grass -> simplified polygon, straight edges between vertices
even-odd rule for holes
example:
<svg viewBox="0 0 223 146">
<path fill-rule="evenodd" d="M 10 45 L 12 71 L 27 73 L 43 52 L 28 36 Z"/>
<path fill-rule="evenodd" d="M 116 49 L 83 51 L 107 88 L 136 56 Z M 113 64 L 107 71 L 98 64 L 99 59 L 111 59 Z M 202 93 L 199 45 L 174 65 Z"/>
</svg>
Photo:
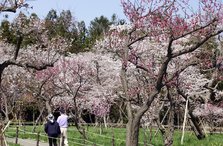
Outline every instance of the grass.
<svg viewBox="0 0 223 146">
<path fill-rule="evenodd" d="M 15 144 L 10 142 L 6 143 L 10 146 L 21 146 L 19 144 Z"/>
<path fill-rule="evenodd" d="M 83 145 L 91 145 L 91 146 L 95 144 L 98 145 L 108 146 L 112 145 L 112 140 L 113 134 L 114 132 L 114 141 L 116 146 L 124 146 L 125 144 L 125 139 L 126 129 L 124 128 L 104 128 L 100 133 L 100 128 L 96 127 L 85 127 L 85 132 L 88 138 L 87 140 L 84 140 L 75 127 L 70 126 L 68 129 L 68 137 L 69 145 L 72 146 L 76 146 L 80 145 L 78 143 L 82 144 Z M 222 134 L 219 134 L 207 135 L 205 139 L 201 140 L 197 139 L 193 132 L 186 132 L 185 135 L 184 140 L 184 144 L 181 146 L 223 146 L 223 141 Z M 155 137 L 155 134 L 156 130 L 152 131 L 152 139 L 150 143 L 149 139 L 150 141 L 150 134 L 148 129 L 144 130 L 145 129 L 140 129 L 140 134 L 139 138 L 140 146 L 144 146 L 144 140 L 146 140 L 147 144 L 151 144 L 155 146 L 162 146 L 163 144 L 161 136 L 159 132 Z M 37 140 L 36 139 L 36 133 L 32 133 L 32 126 L 27 126 L 24 128 L 25 127 L 20 127 L 19 136 L 21 138 L 25 138 L 25 139 L 29 138 Z M 174 134 L 174 141 L 173 146 L 177 146 L 181 145 L 180 140 L 181 142 L 181 131 L 177 130 L 176 130 Z M 43 141 L 47 141 L 47 137 L 44 132 L 43 130 L 43 126 L 39 125 L 37 128 L 37 131 L 40 132 L 40 139 Z M 12 126 L 11 125 L 5 133 L 11 137 L 15 137 L 16 135 L 16 128 Z M 29 131 L 27 133 L 21 130 Z"/>
</svg>

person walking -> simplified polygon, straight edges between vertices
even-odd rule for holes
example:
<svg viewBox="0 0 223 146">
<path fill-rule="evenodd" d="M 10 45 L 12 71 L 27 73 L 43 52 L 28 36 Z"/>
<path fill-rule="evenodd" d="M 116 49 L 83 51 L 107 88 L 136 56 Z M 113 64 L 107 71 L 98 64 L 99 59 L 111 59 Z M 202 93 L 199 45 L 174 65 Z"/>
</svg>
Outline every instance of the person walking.
<svg viewBox="0 0 223 146">
<path fill-rule="evenodd" d="M 51 114 L 50 113 L 47 117 L 47 121 L 48 120 L 46 124 L 45 125 L 44 130 L 47 134 L 48 136 L 49 146 L 57 146 L 57 139 L 60 135 L 61 133 L 59 124 L 54 120 L 54 116 Z"/>
<path fill-rule="evenodd" d="M 57 120 L 58 123 L 60 127 L 61 133 L 60 142 L 60 146 L 63 146 L 62 144 L 63 140 L 64 137 L 64 146 L 67 146 L 68 146 L 67 134 L 68 122 L 68 116 L 66 114 L 64 109 L 61 109 L 60 111 L 60 115 Z"/>
</svg>

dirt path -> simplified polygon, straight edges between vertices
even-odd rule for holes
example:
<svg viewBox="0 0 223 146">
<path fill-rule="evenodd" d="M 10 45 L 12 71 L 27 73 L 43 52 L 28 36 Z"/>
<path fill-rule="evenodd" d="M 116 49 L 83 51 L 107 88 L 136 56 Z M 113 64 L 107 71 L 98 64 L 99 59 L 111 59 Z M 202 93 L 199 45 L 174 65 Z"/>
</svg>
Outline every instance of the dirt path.
<svg viewBox="0 0 223 146">
<path fill-rule="evenodd" d="M 38 143 L 34 140 L 28 139 L 18 139 L 18 143 L 22 146 L 36 146 L 37 144 Z M 5 139 L 9 142 L 15 143 L 15 138 L 7 138 Z M 49 144 L 47 143 L 41 142 L 40 141 L 39 146 L 49 146 Z"/>
</svg>

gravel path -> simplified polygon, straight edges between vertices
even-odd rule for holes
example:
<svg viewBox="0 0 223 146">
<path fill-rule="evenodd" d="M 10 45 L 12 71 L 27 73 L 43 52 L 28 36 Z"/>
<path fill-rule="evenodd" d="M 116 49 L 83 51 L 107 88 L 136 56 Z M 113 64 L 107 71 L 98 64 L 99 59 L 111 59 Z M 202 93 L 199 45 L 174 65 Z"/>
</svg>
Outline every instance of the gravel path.
<svg viewBox="0 0 223 146">
<path fill-rule="evenodd" d="M 34 140 L 28 139 L 18 139 L 18 143 L 22 146 L 36 146 L 37 144 L 38 143 Z M 9 142 L 15 143 L 15 139 L 13 138 L 7 138 L 5 139 Z M 41 142 L 40 141 L 39 146 L 50 146 L 48 145 L 50 144 Z"/>
</svg>

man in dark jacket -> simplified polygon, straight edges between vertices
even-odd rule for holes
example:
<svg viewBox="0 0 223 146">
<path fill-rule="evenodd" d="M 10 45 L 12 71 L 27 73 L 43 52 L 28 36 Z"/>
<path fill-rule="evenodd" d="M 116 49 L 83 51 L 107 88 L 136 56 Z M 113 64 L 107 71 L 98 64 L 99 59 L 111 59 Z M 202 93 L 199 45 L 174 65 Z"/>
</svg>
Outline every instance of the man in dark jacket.
<svg viewBox="0 0 223 146">
<path fill-rule="evenodd" d="M 57 139 L 61 133 L 59 124 L 54 120 L 54 116 L 51 114 L 49 114 L 47 118 L 48 121 L 45 125 L 44 131 L 47 133 L 49 142 L 49 146 L 57 146 Z"/>
</svg>

